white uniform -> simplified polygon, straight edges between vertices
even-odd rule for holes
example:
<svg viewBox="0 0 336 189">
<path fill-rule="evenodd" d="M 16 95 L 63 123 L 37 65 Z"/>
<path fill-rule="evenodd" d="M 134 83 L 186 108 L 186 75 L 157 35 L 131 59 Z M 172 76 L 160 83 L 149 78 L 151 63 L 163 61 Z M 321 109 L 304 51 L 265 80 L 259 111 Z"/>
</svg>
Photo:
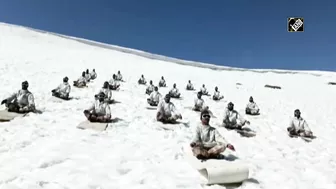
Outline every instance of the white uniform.
<svg viewBox="0 0 336 189">
<path fill-rule="evenodd" d="M 109 85 L 116 86 L 120 85 L 118 84 L 120 83 L 112 78 L 109 82 Z"/>
<path fill-rule="evenodd" d="M 71 90 L 71 87 L 68 82 L 64 82 L 61 84 L 55 89 L 57 93 L 58 92 L 59 93 L 61 97 L 68 97 Z"/>
<path fill-rule="evenodd" d="M 35 110 L 35 105 L 34 98 L 33 94 L 29 91 L 28 90 L 24 90 L 20 89 L 17 93 L 12 94 L 9 98 L 6 99 L 10 102 L 12 102 L 14 99 L 17 102 L 20 108 L 24 108 L 28 110 Z"/>
<path fill-rule="evenodd" d="M 139 80 L 140 82 L 145 83 L 146 81 L 144 77 L 141 77 Z"/>
<path fill-rule="evenodd" d="M 173 103 L 171 102 L 167 103 L 163 100 L 158 104 L 157 111 L 158 112 L 159 112 L 164 116 L 162 117 L 166 117 L 166 118 L 175 116 L 179 115 L 179 114 L 176 109 Z"/>
<path fill-rule="evenodd" d="M 303 130 L 301 131 L 309 132 L 311 131 L 309 127 L 308 126 L 307 122 L 301 117 L 300 118 L 294 117 L 290 122 L 290 127 L 294 127 L 296 131 Z"/>
<path fill-rule="evenodd" d="M 205 125 L 199 124 L 196 128 L 194 134 L 192 142 L 198 143 L 202 143 L 206 148 L 210 148 L 214 147 L 218 145 L 223 146 L 225 149 L 228 143 L 225 139 L 225 138 L 221 136 L 217 129 L 209 125 Z"/>
<path fill-rule="evenodd" d="M 164 79 L 161 79 L 159 82 L 160 85 L 165 85 L 166 83 Z"/>
<path fill-rule="evenodd" d="M 259 108 L 255 102 L 249 102 L 246 107 L 246 109 L 249 109 L 252 114 L 254 113 L 258 113 L 259 112 Z"/>
<path fill-rule="evenodd" d="M 150 84 L 147 88 L 146 90 L 150 92 L 154 91 L 154 85 Z"/>
<path fill-rule="evenodd" d="M 174 89 L 171 89 L 169 93 L 173 95 L 179 95 L 179 90 L 176 88 L 172 88 Z"/>
<path fill-rule="evenodd" d="M 87 82 L 85 77 L 81 76 L 77 81 L 77 85 L 85 85 L 86 83 Z"/>
<path fill-rule="evenodd" d="M 112 100 L 112 89 L 111 91 L 108 87 L 107 89 L 103 88 L 99 91 L 99 93 L 102 92 L 105 94 L 105 99 L 110 100 Z"/>
<path fill-rule="evenodd" d="M 121 74 L 122 73 L 116 75 L 116 79 L 121 81 L 123 78 Z"/>
<path fill-rule="evenodd" d="M 92 79 L 98 78 L 97 77 L 97 73 L 93 71 L 90 73 L 91 80 Z"/>
<path fill-rule="evenodd" d="M 204 107 L 204 100 L 203 99 L 195 98 L 194 103 L 194 107 L 198 109 L 203 109 Z"/>
<path fill-rule="evenodd" d="M 91 79 L 91 75 L 86 73 L 85 76 L 86 82 L 89 82 Z"/>
<path fill-rule="evenodd" d="M 220 92 L 221 91 L 215 91 L 213 97 L 214 98 L 220 99 L 219 98 L 221 97 Z"/>
<path fill-rule="evenodd" d="M 161 94 L 159 92 L 155 91 L 154 91 L 150 94 L 149 99 L 154 102 L 159 102 L 161 97 Z"/>
<path fill-rule="evenodd" d="M 207 89 L 205 87 L 201 87 L 200 90 L 202 93 L 203 94 L 208 94 Z"/>
<path fill-rule="evenodd" d="M 110 118 L 111 117 L 111 113 L 110 106 L 105 102 L 99 102 L 99 100 L 96 100 L 88 110 L 91 111 L 92 111 L 97 114 L 99 115 L 97 116 L 103 116 L 107 118 Z"/>
<path fill-rule="evenodd" d="M 226 108 L 224 116 L 223 123 L 228 126 L 233 126 L 245 124 L 246 120 L 235 110 L 230 111 L 227 109 Z"/>
<path fill-rule="evenodd" d="M 188 83 L 187 86 L 188 89 L 193 89 L 194 88 L 192 83 Z"/>
</svg>

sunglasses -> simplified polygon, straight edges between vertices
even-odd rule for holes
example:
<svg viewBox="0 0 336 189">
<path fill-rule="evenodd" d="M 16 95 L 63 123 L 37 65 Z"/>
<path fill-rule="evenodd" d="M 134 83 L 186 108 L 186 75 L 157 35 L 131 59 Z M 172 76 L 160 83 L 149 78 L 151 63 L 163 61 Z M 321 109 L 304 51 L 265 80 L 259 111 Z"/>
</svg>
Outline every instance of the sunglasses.
<svg viewBox="0 0 336 189">
<path fill-rule="evenodd" d="M 201 118 L 205 118 L 209 119 L 210 117 L 210 115 L 206 114 L 201 116 L 203 117 Z"/>
</svg>

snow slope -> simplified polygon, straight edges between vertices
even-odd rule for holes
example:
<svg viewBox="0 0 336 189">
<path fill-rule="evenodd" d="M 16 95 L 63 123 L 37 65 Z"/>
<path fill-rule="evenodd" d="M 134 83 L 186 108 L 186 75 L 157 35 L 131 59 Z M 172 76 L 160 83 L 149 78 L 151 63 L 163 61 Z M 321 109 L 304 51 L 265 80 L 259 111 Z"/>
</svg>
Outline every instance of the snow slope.
<svg viewBox="0 0 336 189">
<path fill-rule="evenodd" d="M 187 80 L 191 79 L 198 89 L 204 83 L 211 92 L 216 85 L 224 95 L 226 101 L 216 103 L 206 98 L 206 102 L 218 118 L 212 118 L 212 125 L 220 124 L 223 111 L 228 101 L 234 102 L 237 110 L 242 112 L 251 94 L 263 111 L 260 117 L 247 117 L 251 122 L 251 127 L 259 133 L 255 138 L 242 138 L 234 133 L 219 129 L 222 134 L 236 147 L 236 155 L 250 165 L 252 182 L 247 182 L 239 187 L 246 189 L 263 188 L 282 189 L 287 188 L 332 189 L 336 188 L 336 150 L 335 103 L 336 88 L 325 84 L 336 79 L 333 72 L 309 72 L 320 75 L 286 73 L 278 74 L 270 72 L 262 73 L 246 70 L 215 70 L 194 66 L 175 64 L 159 58 L 142 56 L 135 51 L 124 52 L 87 44 L 51 34 L 38 32 L 22 27 L 5 24 L 0 24 L 0 99 L 6 97 L 11 93 L 19 89 L 23 80 L 28 80 L 38 108 L 44 110 L 44 114 L 15 119 L 9 123 L 0 123 L 0 188 L 8 189 L 27 188 L 60 188 L 93 189 L 104 188 L 123 189 L 130 188 L 134 189 L 213 188 L 224 188 L 220 186 L 202 186 L 203 179 L 184 159 L 181 147 L 191 139 L 193 128 L 199 121 L 198 115 L 183 107 L 192 106 L 195 94 L 184 90 Z M 174 131 L 165 131 L 158 129 L 155 119 L 155 111 L 145 109 L 146 103 L 145 86 L 138 86 L 136 82 L 141 74 L 157 83 L 161 75 L 165 76 L 169 88 L 161 89 L 161 93 L 166 93 L 175 81 L 185 99 L 173 101 L 182 114 L 184 119 L 190 121 L 191 128 L 180 127 Z M 93 94 L 99 90 L 105 80 L 109 79 L 119 69 L 127 81 L 122 86 L 122 91 L 113 93 L 115 99 L 123 103 L 111 105 L 113 116 L 125 119 L 105 132 L 84 131 L 76 129 L 76 125 L 85 119 L 82 112 L 93 101 Z M 77 79 L 83 70 L 95 68 L 99 77 L 86 89 L 72 89 L 72 96 L 80 97 L 80 100 L 58 103 L 50 101 L 50 90 L 59 84 L 64 76 L 68 76 L 71 80 Z M 318 138 L 311 143 L 306 143 L 299 139 L 289 139 L 285 131 L 295 108 L 300 108 L 303 116 L 307 121 L 313 131 Z M 262 87 L 266 84 L 280 85 L 283 90 L 273 90 Z M 237 87 L 238 82 L 243 84 Z"/>
</svg>

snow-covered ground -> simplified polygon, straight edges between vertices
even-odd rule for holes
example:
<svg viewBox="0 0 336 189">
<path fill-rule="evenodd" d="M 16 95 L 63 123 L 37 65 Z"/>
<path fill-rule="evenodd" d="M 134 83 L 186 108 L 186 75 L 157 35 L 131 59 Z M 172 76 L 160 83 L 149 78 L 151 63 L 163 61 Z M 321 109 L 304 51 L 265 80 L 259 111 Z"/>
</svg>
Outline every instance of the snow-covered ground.
<svg viewBox="0 0 336 189">
<path fill-rule="evenodd" d="M 243 111 L 251 95 L 261 108 L 262 115 L 258 117 L 246 117 L 251 123 L 251 128 L 257 131 L 257 136 L 253 138 L 242 138 L 238 134 L 221 129 L 218 130 L 237 148 L 235 155 L 250 165 L 250 176 L 254 181 L 245 183 L 239 188 L 250 189 L 254 188 L 275 189 L 336 189 L 336 183 L 336 130 L 335 103 L 336 87 L 327 85 L 327 82 L 336 80 L 336 75 L 330 72 L 311 72 L 322 76 L 299 73 L 295 74 L 258 73 L 250 71 L 214 70 L 192 66 L 182 65 L 110 49 L 81 43 L 70 39 L 7 24 L 0 24 L 0 99 L 4 98 L 21 87 L 21 82 L 26 79 L 30 84 L 30 89 L 34 94 L 37 108 L 43 110 L 43 114 L 19 118 L 7 123 L 0 123 L 0 189 L 66 188 L 71 189 L 162 189 L 185 188 L 195 189 L 200 188 L 223 188 L 223 186 L 203 186 L 204 179 L 184 160 L 182 146 L 190 141 L 193 128 L 199 121 L 199 115 L 183 107 L 192 106 L 195 94 L 184 90 L 189 78 L 198 89 L 204 82 L 211 94 L 216 85 L 225 97 L 223 102 L 216 102 L 206 99 L 206 103 L 210 106 L 217 118 L 212 118 L 212 125 L 220 123 L 224 109 L 229 101 L 234 101 L 236 110 Z M 191 128 L 181 127 L 172 132 L 159 129 L 155 120 L 155 111 L 146 109 L 145 87 L 137 85 L 137 81 L 142 73 L 157 84 L 162 74 L 166 79 L 169 88 L 161 89 L 161 93 L 166 93 L 175 82 L 185 99 L 173 101 L 182 114 L 184 120 L 190 121 Z M 93 101 L 93 95 L 101 88 L 104 81 L 109 79 L 119 69 L 127 82 L 122 84 L 122 91 L 112 93 L 120 103 L 111 106 L 113 116 L 124 119 L 103 133 L 76 129 L 77 125 L 85 119 L 82 112 Z M 95 68 L 99 77 L 86 89 L 72 88 L 72 96 L 80 97 L 80 100 L 58 103 L 50 101 L 50 91 L 61 82 L 64 76 L 68 76 L 72 82 L 87 68 Z M 311 144 L 298 139 L 290 139 L 285 132 L 295 108 L 300 109 L 317 138 Z M 265 84 L 280 85 L 283 90 L 275 90 L 264 88 Z"/>
</svg>

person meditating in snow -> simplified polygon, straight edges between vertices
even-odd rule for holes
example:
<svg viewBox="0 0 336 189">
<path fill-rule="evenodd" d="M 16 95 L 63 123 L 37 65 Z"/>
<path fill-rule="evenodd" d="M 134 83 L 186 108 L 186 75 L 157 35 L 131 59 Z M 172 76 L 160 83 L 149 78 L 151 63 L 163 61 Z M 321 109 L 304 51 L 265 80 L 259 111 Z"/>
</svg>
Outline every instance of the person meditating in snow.
<svg viewBox="0 0 336 189">
<path fill-rule="evenodd" d="M 242 127 L 246 124 L 250 124 L 250 122 L 246 120 L 235 110 L 234 109 L 234 104 L 231 102 L 229 102 L 226 110 L 225 111 L 223 122 L 222 126 L 229 129 L 242 129 Z"/>
<path fill-rule="evenodd" d="M 200 116 L 201 124 L 200 124 L 196 127 L 193 139 L 190 145 L 192 149 L 194 155 L 197 159 L 201 159 L 203 160 L 213 158 L 222 158 L 221 153 L 225 151 L 226 148 L 228 148 L 234 151 L 235 151 L 235 149 L 233 145 L 229 144 L 221 134 L 214 127 L 210 126 L 209 122 L 211 117 L 209 112 L 207 111 L 203 111 Z"/>
<path fill-rule="evenodd" d="M 255 102 L 254 101 L 253 97 L 252 96 L 249 98 L 249 102 L 246 107 L 245 112 L 246 114 L 251 115 L 258 115 L 259 113 L 259 108 Z"/>
<path fill-rule="evenodd" d="M 176 85 L 174 82 L 173 87 L 169 92 L 169 95 L 173 98 L 180 98 L 180 94 L 178 88 L 177 90 Z"/>
<path fill-rule="evenodd" d="M 158 105 L 160 101 L 161 96 L 163 96 L 158 92 L 158 88 L 156 85 L 154 88 L 154 91 L 152 92 L 147 100 L 148 104 L 151 106 L 158 106 Z"/>
<path fill-rule="evenodd" d="M 91 81 L 92 80 L 93 80 L 97 78 L 97 72 L 96 74 L 95 70 L 94 68 L 90 74 Z"/>
<path fill-rule="evenodd" d="M 287 130 L 291 135 L 295 135 L 307 137 L 311 137 L 314 135 L 308 126 L 307 122 L 301 117 L 301 113 L 299 109 L 296 109 L 294 112 L 294 118 L 290 121 L 290 125 L 287 129 Z"/>
<path fill-rule="evenodd" d="M 1 101 L 1 105 L 4 104 L 7 108 L 8 112 L 24 113 L 33 112 L 36 110 L 35 107 L 34 97 L 32 93 L 28 90 L 29 84 L 27 81 L 23 81 L 25 82 L 22 82 L 22 89 L 17 92 L 13 94 L 9 97 Z"/>
<path fill-rule="evenodd" d="M 215 90 L 213 97 L 213 100 L 217 101 L 222 99 L 225 97 L 221 95 L 220 96 L 220 91 L 218 91 L 218 87 L 216 85 Z"/>
<path fill-rule="evenodd" d="M 85 73 L 85 78 L 87 83 L 89 83 L 91 79 L 91 76 L 89 72 L 89 69 L 87 69 Z"/>
<path fill-rule="evenodd" d="M 146 89 L 146 94 L 150 95 L 154 90 L 155 85 L 154 87 L 153 83 L 151 79 L 148 86 Z"/>
<path fill-rule="evenodd" d="M 111 111 L 108 103 L 104 101 L 105 97 L 105 94 L 102 92 L 98 93 L 100 94 L 95 95 L 96 100 L 95 101 L 92 106 L 88 109 L 84 110 L 84 114 L 90 122 L 97 122 L 106 123 L 111 122 Z"/>
<path fill-rule="evenodd" d="M 190 80 L 189 79 L 187 86 L 186 85 L 186 90 L 194 90 L 194 87 Z"/>
<path fill-rule="evenodd" d="M 204 83 L 200 89 L 200 93 L 201 91 L 202 95 L 209 95 L 209 94 L 205 86 L 205 85 Z"/>
<path fill-rule="evenodd" d="M 87 82 L 85 77 L 86 73 L 84 72 L 82 72 L 82 76 L 76 81 L 73 81 L 73 85 L 79 88 L 85 87 Z"/>
<path fill-rule="evenodd" d="M 164 100 L 161 101 L 158 106 L 157 111 L 157 116 L 156 114 L 157 121 L 159 121 L 165 123 L 176 123 L 177 119 L 182 119 L 182 115 L 179 113 L 177 111 L 173 103 L 171 102 L 170 101 L 171 98 L 169 94 L 167 94 L 166 96 L 165 94 Z"/>
<path fill-rule="evenodd" d="M 58 86 L 57 88 L 52 90 L 51 93 L 52 91 L 52 96 L 66 100 L 69 100 L 69 95 L 71 90 L 71 86 L 69 85 L 68 80 L 69 80 L 68 77 L 64 77 L 63 79 L 63 83 Z"/>
<path fill-rule="evenodd" d="M 197 96 L 194 101 L 194 108 L 193 106 L 192 110 L 197 111 L 201 111 L 208 110 L 208 106 L 205 106 L 204 101 L 202 98 L 202 94 L 203 93 L 199 92 L 198 91 Z"/>
<path fill-rule="evenodd" d="M 109 86 L 111 90 L 118 90 L 120 86 L 119 81 L 118 83 L 117 77 L 114 73 L 112 77 L 112 78 L 109 82 Z"/>
<path fill-rule="evenodd" d="M 146 83 L 146 78 L 145 80 L 144 75 L 141 75 L 140 79 L 138 80 L 138 84 L 140 84 L 145 85 Z"/>
<path fill-rule="evenodd" d="M 166 82 L 163 76 L 162 76 L 160 81 L 159 82 L 159 87 L 166 87 Z"/>
<path fill-rule="evenodd" d="M 108 104 L 112 104 L 114 101 L 112 97 L 112 91 L 109 87 L 109 85 L 108 81 L 105 81 L 103 85 L 102 89 L 100 89 L 99 93 L 104 93 L 105 95 L 104 101 L 108 103 Z"/>
<path fill-rule="evenodd" d="M 119 70 L 116 76 L 115 75 L 115 80 L 118 81 L 123 81 L 123 77 L 120 71 Z"/>
</svg>

